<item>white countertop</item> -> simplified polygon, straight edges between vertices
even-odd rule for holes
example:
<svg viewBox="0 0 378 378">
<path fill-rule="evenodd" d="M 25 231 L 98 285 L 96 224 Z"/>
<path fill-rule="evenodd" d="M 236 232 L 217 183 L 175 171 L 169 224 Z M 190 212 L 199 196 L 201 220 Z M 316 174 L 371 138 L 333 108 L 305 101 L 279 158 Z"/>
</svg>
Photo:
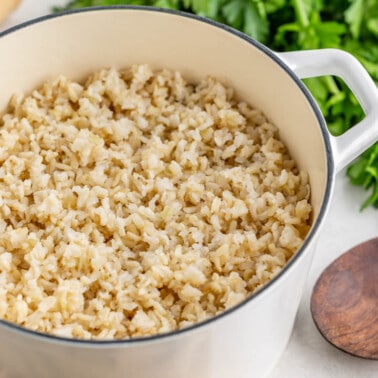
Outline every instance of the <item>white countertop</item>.
<svg viewBox="0 0 378 378">
<path fill-rule="evenodd" d="M 323 269 L 338 256 L 355 245 L 378 235 L 378 209 L 368 209 L 363 212 L 359 212 L 359 206 L 367 194 L 359 188 L 352 187 L 348 182 L 343 171 L 337 177 L 335 190 L 328 215 L 324 224 L 300 307 L 291 339 L 284 355 L 272 374 L 270 378 L 378 378 L 378 362 L 365 360 L 350 356 L 334 348 L 324 340 L 315 327 L 310 314 L 309 305 L 312 287 Z M 50 12 L 52 6 L 66 4 L 67 0 L 23 0 L 21 6 L 0 27 L 0 31 L 14 25 Z M 5 378 L 0 374 L 0 378 Z"/>
</svg>

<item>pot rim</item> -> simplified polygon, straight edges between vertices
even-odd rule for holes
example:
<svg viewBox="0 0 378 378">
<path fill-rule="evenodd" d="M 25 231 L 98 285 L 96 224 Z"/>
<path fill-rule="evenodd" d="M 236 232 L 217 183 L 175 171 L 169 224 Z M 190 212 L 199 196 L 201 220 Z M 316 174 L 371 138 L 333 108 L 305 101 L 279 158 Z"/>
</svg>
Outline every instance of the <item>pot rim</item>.
<svg viewBox="0 0 378 378">
<path fill-rule="evenodd" d="M 112 6 L 101 6 L 73 9 L 54 14 L 50 14 L 30 20 L 0 32 L 0 38 L 42 22 L 76 14 L 100 11 L 144 11 L 169 14 L 173 16 L 188 18 L 225 31 L 247 42 L 267 55 L 285 71 L 297 85 L 309 103 L 318 121 L 323 139 L 327 158 L 327 180 L 323 200 L 316 218 L 301 247 L 277 275 L 256 292 L 249 296 L 245 300 L 213 317 L 184 328 L 161 334 L 127 339 L 103 340 L 91 340 L 61 337 L 29 329 L 6 320 L 0 319 L 0 326 L 19 333 L 42 340 L 79 347 L 124 347 L 162 340 L 171 339 L 197 331 L 214 322 L 225 318 L 242 308 L 248 303 L 263 296 L 276 287 L 284 276 L 289 273 L 303 256 L 318 232 L 326 214 L 329 204 L 334 183 L 335 169 L 329 133 L 323 116 L 316 102 L 304 84 L 286 64 L 268 47 L 245 34 L 222 23 L 193 14 L 181 11 L 148 6 L 114 5 Z"/>
</svg>

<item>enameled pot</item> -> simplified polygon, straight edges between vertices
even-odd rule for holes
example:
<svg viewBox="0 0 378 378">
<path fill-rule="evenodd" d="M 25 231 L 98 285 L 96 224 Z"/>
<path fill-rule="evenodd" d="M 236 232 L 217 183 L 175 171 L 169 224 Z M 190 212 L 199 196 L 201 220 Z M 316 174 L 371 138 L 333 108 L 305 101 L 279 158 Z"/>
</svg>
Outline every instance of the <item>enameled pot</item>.
<svg viewBox="0 0 378 378">
<path fill-rule="evenodd" d="M 74 79 L 80 79 L 98 69 L 111 66 L 121 68 L 136 63 L 148 63 L 155 68 L 168 68 L 181 71 L 184 76 L 194 81 L 209 74 L 234 87 L 240 97 L 261 109 L 279 127 L 281 136 L 300 168 L 309 173 L 314 212 L 312 228 L 303 245 L 279 275 L 258 292 L 239 305 L 209 320 L 169 334 L 122 341 L 88 341 L 65 339 L 30 331 L 0 320 L 0 370 L 10 377 L 31 378 L 101 378 L 105 377 L 120 378 L 241 378 L 266 376 L 281 356 L 289 339 L 316 243 L 331 197 L 335 174 L 378 138 L 378 93 L 373 82 L 361 65 L 349 54 L 336 50 L 321 50 L 278 54 L 240 33 L 219 24 L 190 15 L 157 9 L 121 7 L 94 8 L 45 17 L 8 30 L 0 35 L 1 75 L 0 109 L 4 109 L 11 94 L 31 90 L 45 81 L 62 73 Z M 302 83 L 299 78 L 328 74 L 342 77 L 355 94 L 367 115 L 362 122 L 340 137 L 334 138 L 330 136 L 318 107 Z"/>
</svg>

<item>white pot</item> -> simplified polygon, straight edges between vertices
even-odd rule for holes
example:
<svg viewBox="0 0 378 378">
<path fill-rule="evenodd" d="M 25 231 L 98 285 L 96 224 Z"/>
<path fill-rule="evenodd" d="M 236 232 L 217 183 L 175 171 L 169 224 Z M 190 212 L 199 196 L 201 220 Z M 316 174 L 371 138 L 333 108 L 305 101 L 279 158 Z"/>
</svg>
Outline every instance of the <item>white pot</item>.
<svg viewBox="0 0 378 378">
<path fill-rule="evenodd" d="M 119 68 L 136 63 L 148 63 L 154 67 L 164 67 L 179 70 L 189 79 L 196 80 L 210 74 L 233 86 L 241 97 L 261 109 L 279 127 L 281 136 L 300 168 L 309 172 L 314 212 L 312 228 L 302 247 L 278 276 L 261 290 L 239 305 L 214 318 L 186 329 L 165 335 L 121 341 L 86 341 L 63 339 L 30 331 L 4 321 L 0 321 L 0 365 L 11 377 L 50 378 L 121 377 L 136 378 L 230 378 L 263 377 L 272 369 L 284 350 L 290 335 L 319 232 L 329 204 L 334 182 L 335 173 L 378 139 L 378 93 L 372 80 L 358 62 L 347 53 L 336 50 L 325 50 L 277 54 L 242 34 L 223 26 L 193 16 L 160 10 L 121 7 L 92 9 L 42 18 L 12 29 L 2 34 L 0 40 L 0 75 L 1 81 L 0 108 L 4 108 L 11 94 L 30 90 L 60 73 L 79 79 L 100 68 L 111 66 Z M 319 109 L 299 78 L 326 74 L 341 76 L 354 92 L 365 111 L 366 119 L 342 136 L 337 138 L 330 137 Z"/>
</svg>

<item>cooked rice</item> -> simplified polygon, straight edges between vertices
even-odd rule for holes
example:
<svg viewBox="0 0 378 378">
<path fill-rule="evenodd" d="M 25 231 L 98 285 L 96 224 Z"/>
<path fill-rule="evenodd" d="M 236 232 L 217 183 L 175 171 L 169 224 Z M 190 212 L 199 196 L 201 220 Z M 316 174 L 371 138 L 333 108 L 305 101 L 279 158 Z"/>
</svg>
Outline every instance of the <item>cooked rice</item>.
<svg viewBox="0 0 378 378">
<path fill-rule="evenodd" d="M 311 209 L 307 174 L 299 172 L 280 139 L 277 130 L 260 111 L 236 99 L 232 90 L 209 76 L 197 85 L 187 84 L 179 73 L 166 70 L 154 72 L 146 65 L 137 65 L 125 71 L 103 70 L 94 74 L 82 85 L 61 76 L 27 96 L 14 96 L 0 122 L 0 317 L 30 329 L 65 337 L 92 339 L 130 338 L 168 332 L 209 318 L 242 301 L 274 277 L 298 249 L 309 229 Z"/>
</svg>

